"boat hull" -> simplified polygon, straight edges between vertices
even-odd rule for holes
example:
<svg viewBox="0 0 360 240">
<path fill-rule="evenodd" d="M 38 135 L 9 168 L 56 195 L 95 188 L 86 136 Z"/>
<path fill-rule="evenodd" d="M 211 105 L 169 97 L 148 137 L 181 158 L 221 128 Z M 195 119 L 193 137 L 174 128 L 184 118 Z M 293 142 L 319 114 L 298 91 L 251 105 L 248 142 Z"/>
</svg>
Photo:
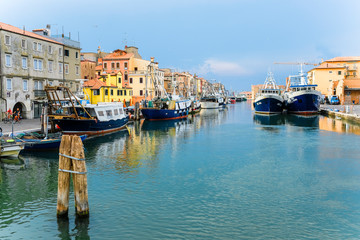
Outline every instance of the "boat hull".
<svg viewBox="0 0 360 240">
<path fill-rule="evenodd" d="M 61 138 L 57 138 L 53 139 L 24 139 L 18 140 L 24 142 L 25 144 L 24 150 L 39 150 L 58 149 L 60 146 L 61 142 Z M 82 141 L 86 139 L 87 135 L 81 135 L 80 137 Z"/>
<path fill-rule="evenodd" d="M 96 135 L 105 134 L 121 130 L 121 129 L 125 128 L 128 122 L 129 118 L 125 116 L 125 118 L 113 120 L 105 121 L 99 121 L 91 119 L 86 119 L 82 120 L 76 119 L 53 119 L 52 121 L 59 126 L 64 134 L 88 135 Z"/>
<path fill-rule="evenodd" d="M 185 118 L 188 116 L 189 112 L 188 108 L 179 110 L 160 109 L 154 108 L 144 108 L 142 109 L 141 110 L 143 115 L 146 120 L 165 120 L 180 119 Z"/>
<path fill-rule="evenodd" d="M 199 102 L 201 103 L 201 108 L 204 109 L 218 109 L 219 107 L 219 103 L 217 102 L 212 102 L 204 101 Z"/>
<path fill-rule="evenodd" d="M 17 144 L 11 144 L 13 145 L 1 146 L 0 155 L 0 157 L 18 157 L 18 156 L 20 152 L 24 147 L 23 145 Z"/>
<path fill-rule="evenodd" d="M 301 93 L 303 94 L 299 94 L 292 96 L 290 95 L 289 99 L 286 102 L 286 108 L 288 113 L 299 114 L 308 115 L 312 114 L 316 114 L 319 112 L 320 106 L 320 95 L 317 93 Z"/>
<path fill-rule="evenodd" d="M 263 96 L 256 98 L 254 103 L 255 113 L 266 114 L 279 114 L 283 112 L 284 102 L 284 100 L 279 96 L 275 97 L 269 96 Z"/>
</svg>

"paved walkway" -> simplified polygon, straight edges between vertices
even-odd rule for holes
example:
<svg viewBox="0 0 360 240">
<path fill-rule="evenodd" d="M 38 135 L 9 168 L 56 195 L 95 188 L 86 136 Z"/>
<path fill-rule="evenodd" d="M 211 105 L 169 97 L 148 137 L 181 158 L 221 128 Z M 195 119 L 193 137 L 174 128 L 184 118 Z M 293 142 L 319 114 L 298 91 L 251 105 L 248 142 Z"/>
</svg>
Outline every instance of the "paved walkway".
<svg viewBox="0 0 360 240">
<path fill-rule="evenodd" d="M 332 110 L 339 110 L 337 111 L 342 112 L 352 114 L 359 115 L 360 117 L 360 105 L 327 105 L 321 105 L 321 109 L 326 109 L 331 111 Z M 348 108 L 346 107 L 348 106 Z"/>
<path fill-rule="evenodd" d="M 36 119 L 24 119 L 19 123 L 17 123 L 13 124 L 14 134 L 15 133 L 17 133 L 27 131 L 33 131 L 40 130 L 41 128 L 40 119 L 38 118 Z M 1 120 L 0 125 L 0 126 L 4 135 L 7 135 L 12 132 L 12 124 L 10 123 L 5 124 Z"/>
</svg>

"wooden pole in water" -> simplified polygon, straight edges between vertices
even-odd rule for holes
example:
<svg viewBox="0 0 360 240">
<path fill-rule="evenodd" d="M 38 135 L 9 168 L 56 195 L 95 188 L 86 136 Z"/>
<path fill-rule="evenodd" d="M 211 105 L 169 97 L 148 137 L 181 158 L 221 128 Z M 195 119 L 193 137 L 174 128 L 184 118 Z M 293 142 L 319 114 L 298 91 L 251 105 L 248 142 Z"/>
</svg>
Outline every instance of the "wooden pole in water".
<svg viewBox="0 0 360 240">
<path fill-rule="evenodd" d="M 88 197 L 86 168 L 85 157 L 82 140 L 79 136 L 73 135 L 74 136 L 67 135 L 63 135 L 62 140 L 60 145 L 59 158 L 58 190 L 57 215 L 59 217 L 67 217 L 68 215 L 69 198 L 70 182 L 70 172 L 73 176 L 73 180 L 75 199 L 75 204 L 76 212 L 79 217 L 89 217 L 89 210 Z"/>
<path fill-rule="evenodd" d="M 75 202 L 76 214 L 81 217 L 85 217 L 89 216 L 89 210 L 88 197 L 86 168 L 85 157 L 82 140 L 79 136 L 73 136 L 71 148 L 71 156 L 75 158 L 72 160 L 73 170 L 79 173 L 73 173 L 73 182 L 74 186 Z M 80 160 L 74 160 L 78 158 Z"/>
<path fill-rule="evenodd" d="M 59 171 L 58 176 L 58 185 L 57 208 L 57 216 L 60 217 L 67 217 L 68 215 L 69 196 L 70 182 L 70 173 L 68 172 Z M 59 151 L 60 154 L 70 155 L 71 151 L 71 140 L 72 142 L 71 136 L 67 135 L 63 135 L 62 138 Z M 65 157 L 60 155 L 59 158 L 59 169 L 70 170 L 71 166 L 71 159 Z"/>
</svg>

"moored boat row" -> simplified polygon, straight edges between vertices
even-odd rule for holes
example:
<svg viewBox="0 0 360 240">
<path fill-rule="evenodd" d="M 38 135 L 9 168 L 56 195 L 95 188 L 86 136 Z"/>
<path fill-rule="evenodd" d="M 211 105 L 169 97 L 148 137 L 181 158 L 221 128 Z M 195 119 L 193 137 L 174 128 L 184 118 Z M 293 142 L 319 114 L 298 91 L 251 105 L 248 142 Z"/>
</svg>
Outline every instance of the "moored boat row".
<svg viewBox="0 0 360 240">
<path fill-rule="evenodd" d="M 277 86 L 273 77 L 272 73 L 269 73 L 263 86 L 260 90 L 254 102 L 255 113 L 266 114 L 278 114 L 284 111 L 288 113 L 297 114 L 307 115 L 311 114 L 315 114 L 319 112 L 320 106 L 321 93 L 316 90 L 317 85 L 309 84 L 308 85 L 306 77 L 301 68 L 299 75 L 289 76 L 288 82 L 284 93 L 282 93 L 278 86 Z"/>
</svg>

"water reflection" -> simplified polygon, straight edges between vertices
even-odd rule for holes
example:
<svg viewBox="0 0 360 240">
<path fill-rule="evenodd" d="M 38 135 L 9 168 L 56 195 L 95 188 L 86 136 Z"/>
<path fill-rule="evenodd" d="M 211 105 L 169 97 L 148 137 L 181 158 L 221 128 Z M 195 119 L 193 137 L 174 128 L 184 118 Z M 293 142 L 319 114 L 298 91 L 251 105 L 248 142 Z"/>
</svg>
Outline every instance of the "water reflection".
<svg viewBox="0 0 360 240">
<path fill-rule="evenodd" d="M 69 224 L 70 226 L 69 219 L 70 218 L 58 218 L 57 221 L 59 234 L 58 235 L 59 239 L 73 239 L 73 236 L 75 236 L 75 239 L 82 239 L 86 240 L 91 238 L 90 237 L 88 233 L 89 229 L 89 218 L 84 218 L 76 217 L 75 220 L 75 227 L 74 229 L 70 229 Z M 76 232 L 73 235 L 72 232 Z"/>
<path fill-rule="evenodd" d="M 291 114 L 286 115 L 282 114 L 272 115 L 266 115 L 254 114 L 254 115 L 253 119 L 256 124 L 263 125 L 288 125 L 302 127 L 306 127 L 317 128 L 319 125 L 319 116 L 317 115 L 308 116 L 296 115 L 289 115 Z"/>
<path fill-rule="evenodd" d="M 261 125 L 281 125 L 285 124 L 285 116 L 282 114 L 268 115 L 258 114 L 254 114 L 253 118 L 255 123 Z"/>
</svg>

